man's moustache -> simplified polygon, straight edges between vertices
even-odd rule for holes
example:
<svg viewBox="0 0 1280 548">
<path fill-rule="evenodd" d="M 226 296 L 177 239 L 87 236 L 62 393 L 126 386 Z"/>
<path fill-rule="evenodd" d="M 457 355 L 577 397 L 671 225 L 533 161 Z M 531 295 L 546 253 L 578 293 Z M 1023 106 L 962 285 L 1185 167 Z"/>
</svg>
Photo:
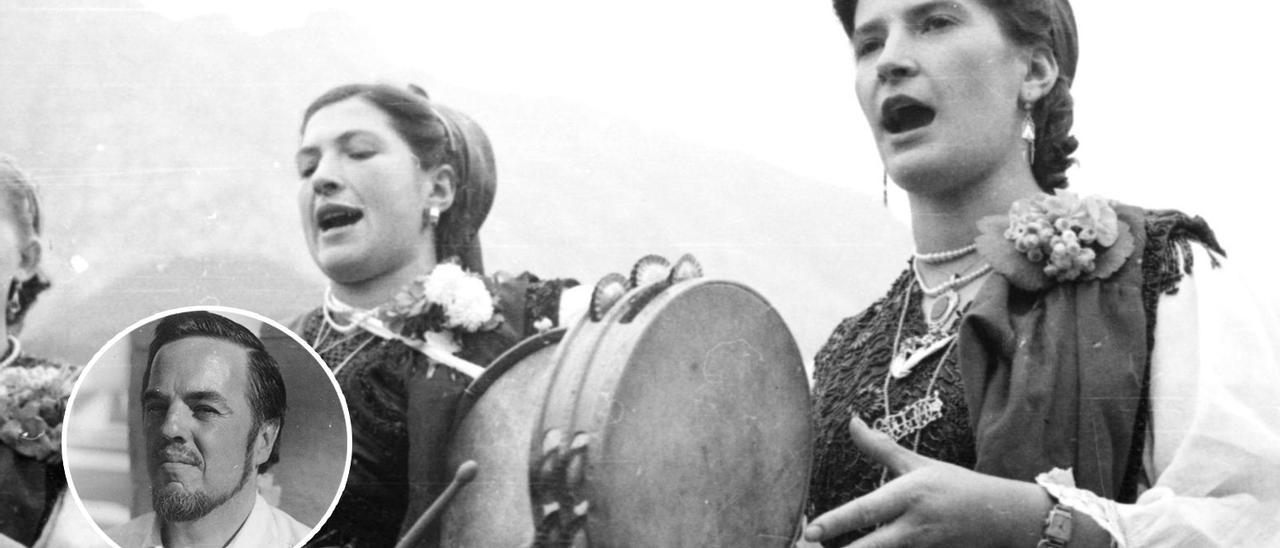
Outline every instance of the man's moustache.
<svg viewBox="0 0 1280 548">
<path fill-rule="evenodd" d="M 171 462 L 199 466 L 202 462 L 200 456 L 192 449 L 176 444 L 171 444 L 156 452 L 161 462 Z"/>
</svg>

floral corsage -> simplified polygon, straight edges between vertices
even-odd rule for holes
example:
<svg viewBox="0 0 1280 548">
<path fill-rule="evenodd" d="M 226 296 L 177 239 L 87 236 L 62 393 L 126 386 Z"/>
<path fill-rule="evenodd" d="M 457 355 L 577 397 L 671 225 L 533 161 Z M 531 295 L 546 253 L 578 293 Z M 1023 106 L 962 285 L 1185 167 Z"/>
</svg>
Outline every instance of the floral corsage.
<svg viewBox="0 0 1280 548">
<path fill-rule="evenodd" d="M 417 349 L 436 361 L 472 377 L 478 376 L 484 368 L 452 355 L 462 350 L 456 338 L 463 334 L 495 330 L 505 319 L 496 311 L 498 303 L 485 278 L 466 271 L 457 263 L 451 260 L 440 263 L 427 275 L 416 278 L 399 291 L 390 305 L 379 308 L 375 317 L 363 321 L 365 328 L 383 337 L 397 339 Z"/>
<path fill-rule="evenodd" d="M 74 371 L 68 367 L 36 366 L 32 367 L 6 367 L 0 370 L 0 441 L 18 453 L 38 460 L 56 463 L 60 461 L 62 423 L 68 397 L 75 379 Z"/>
<path fill-rule="evenodd" d="M 450 330 L 469 333 L 492 330 L 503 322 L 502 316 L 495 312 L 497 303 L 484 278 L 476 274 L 467 272 L 457 263 L 449 261 L 440 263 L 427 275 L 416 278 L 396 295 L 391 306 L 383 311 L 383 318 L 389 328 L 403 335 L 420 339 L 425 332 Z"/>
<path fill-rule="evenodd" d="M 1070 192 L 1059 190 L 1052 194 L 1014 202 L 1007 216 L 990 216 L 979 221 L 978 251 L 989 261 L 994 269 L 1020 288 L 1031 291 L 1045 289 L 1054 283 L 1107 278 L 1119 270 L 1134 250 L 1134 240 L 1127 223 L 1119 219 L 1111 201 L 1095 196 L 1081 198 Z"/>
</svg>

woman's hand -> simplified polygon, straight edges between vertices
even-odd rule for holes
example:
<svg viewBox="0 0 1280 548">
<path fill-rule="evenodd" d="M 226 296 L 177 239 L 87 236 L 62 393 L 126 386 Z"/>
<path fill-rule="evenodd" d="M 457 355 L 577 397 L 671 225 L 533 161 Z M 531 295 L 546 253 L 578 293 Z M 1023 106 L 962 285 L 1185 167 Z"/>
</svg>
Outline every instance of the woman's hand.
<svg viewBox="0 0 1280 548">
<path fill-rule="evenodd" d="M 947 546 L 995 546 L 1034 547 L 1041 536 L 1044 520 L 1053 504 L 1047 493 L 1036 484 L 994 477 L 924 457 L 898 445 L 885 434 L 872 429 L 855 416 L 850 423 L 851 438 L 858 449 L 886 467 L 895 478 L 878 489 L 815 518 L 804 531 L 804 539 L 811 541 L 829 539 L 854 530 L 882 525 L 850 546 L 856 548 Z"/>
</svg>

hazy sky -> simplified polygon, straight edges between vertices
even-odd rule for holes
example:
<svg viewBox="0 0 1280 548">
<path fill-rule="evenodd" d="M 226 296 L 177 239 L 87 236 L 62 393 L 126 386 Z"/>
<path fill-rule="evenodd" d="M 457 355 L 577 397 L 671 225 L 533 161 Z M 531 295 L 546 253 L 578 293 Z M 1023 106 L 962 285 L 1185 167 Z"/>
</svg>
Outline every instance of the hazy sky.
<svg viewBox="0 0 1280 548">
<path fill-rule="evenodd" d="M 241 0 L 149 3 L 175 19 L 208 12 L 226 13 L 253 33 L 299 25 L 316 9 L 344 11 L 377 32 L 388 59 L 408 73 L 426 73 L 460 87 L 491 92 L 552 97 L 627 118 L 682 139 L 745 152 L 797 174 L 878 197 L 881 167 L 854 97 L 852 56 L 827 0 L 647 0 L 643 2 L 592 0 L 464 0 L 401 2 L 366 0 L 354 12 L 351 3 L 325 0 L 294 4 Z M 1271 166 L 1279 116 L 1271 105 L 1277 8 L 1270 2 L 1226 0 L 1211 3 L 1183 0 L 1075 1 L 1082 53 L 1074 91 L 1080 166 L 1071 173 L 1074 191 L 1096 193 L 1150 207 L 1176 207 L 1206 215 L 1234 250 L 1274 247 L 1264 235 L 1262 220 L 1274 216 L 1277 178 Z M 895 195 L 893 209 L 903 217 L 901 197 Z M 1268 267 L 1280 262 L 1262 257 Z"/>
</svg>

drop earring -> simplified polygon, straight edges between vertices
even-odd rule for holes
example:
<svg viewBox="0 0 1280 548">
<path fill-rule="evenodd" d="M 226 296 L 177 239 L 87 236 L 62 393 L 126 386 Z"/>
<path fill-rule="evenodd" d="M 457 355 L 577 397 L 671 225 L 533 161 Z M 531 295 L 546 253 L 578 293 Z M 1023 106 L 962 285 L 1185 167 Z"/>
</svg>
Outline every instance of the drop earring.
<svg viewBox="0 0 1280 548">
<path fill-rule="evenodd" d="M 882 203 L 883 207 L 888 208 L 887 176 L 887 168 L 882 173 Z"/>
<path fill-rule="evenodd" d="M 12 323 L 16 320 L 21 309 L 20 295 L 22 282 L 15 278 L 11 283 L 6 309 L 6 319 L 8 323 Z"/>
<path fill-rule="evenodd" d="M 433 230 L 438 226 L 441 213 L 440 207 L 432 205 L 424 214 L 424 226 Z"/>
<path fill-rule="evenodd" d="M 1025 143 L 1026 149 L 1026 154 L 1029 164 L 1034 164 L 1035 157 L 1036 127 L 1032 114 L 1033 103 L 1028 102 L 1020 104 L 1024 113 L 1021 136 Z"/>
</svg>

